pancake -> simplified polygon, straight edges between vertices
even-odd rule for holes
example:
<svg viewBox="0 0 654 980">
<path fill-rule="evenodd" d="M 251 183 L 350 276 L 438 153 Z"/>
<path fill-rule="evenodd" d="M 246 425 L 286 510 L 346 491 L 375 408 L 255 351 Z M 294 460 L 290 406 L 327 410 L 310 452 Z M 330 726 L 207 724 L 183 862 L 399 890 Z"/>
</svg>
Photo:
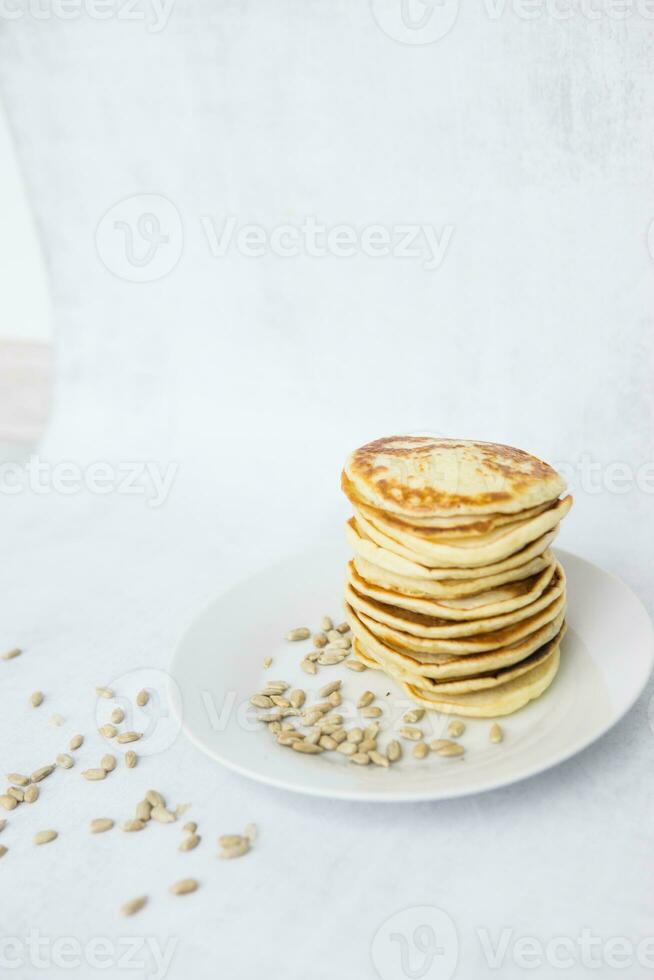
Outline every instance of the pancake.
<svg viewBox="0 0 654 980">
<path fill-rule="evenodd" d="M 548 550 L 543 554 L 522 566 L 489 576 L 472 579 L 432 580 L 396 574 L 376 565 L 357 555 L 353 560 L 357 573 L 368 583 L 410 596 L 439 599 L 450 599 L 476 595 L 512 582 L 518 582 L 539 573 L 551 565 L 553 560 L 553 553 Z"/>
<path fill-rule="evenodd" d="M 381 664 L 395 676 L 408 682 L 420 680 L 422 687 L 426 680 L 440 681 L 486 673 L 515 665 L 530 656 L 558 634 L 564 622 L 566 608 L 562 608 L 555 618 L 512 644 L 489 651 L 458 656 L 450 654 L 424 656 L 420 654 L 409 654 L 380 641 L 361 620 L 349 619 L 356 642 L 355 657 L 368 665 Z"/>
<path fill-rule="evenodd" d="M 462 515 L 513 514 L 552 501 L 565 490 L 565 482 L 553 468 L 539 459 L 521 450 L 493 443 L 427 437 L 395 436 L 374 441 L 354 451 L 345 462 L 345 474 L 357 497 L 371 507 L 406 518 Z"/>
<path fill-rule="evenodd" d="M 464 717 L 493 718 L 511 714 L 523 707 L 530 701 L 542 695 L 553 682 L 560 664 L 560 646 L 554 646 L 548 657 L 525 673 L 497 687 L 461 694 L 451 694 L 429 695 L 410 684 L 403 684 L 404 689 L 410 697 L 422 706 L 446 714 L 452 714 Z"/>
<path fill-rule="evenodd" d="M 366 614 L 376 621 L 414 636 L 431 639 L 473 636 L 480 633 L 496 631 L 512 625 L 535 614 L 549 605 L 564 592 L 565 580 L 561 566 L 557 563 L 555 573 L 550 583 L 540 596 L 528 605 L 511 612 L 475 620 L 449 621 L 441 617 L 434 617 L 377 601 L 359 593 L 348 582 L 345 589 L 346 602 L 353 607 L 356 612 Z"/>
<path fill-rule="evenodd" d="M 498 562 L 508 557 L 556 527 L 568 512 L 572 504 L 572 498 L 568 496 L 534 517 L 498 528 L 473 538 L 464 538 L 448 542 L 428 541 L 398 528 L 392 529 L 392 537 L 387 523 L 367 520 L 359 511 L 355 511 L 356 522 L 365 534 L 381 546 L 404 557 L 430 567 L 478 567 Z"/>
<path fill-rule="evenodd" d="M 452 656 L 457 657 L 497 650 L 517 643 L 548 624 L 566 609 L 566 596 L 562 594 L 540 612 L 507 628 L 472 636 L 447 639 L 431 639 L 415 636 L 380 623 L 363 613 L 358 613 L 351 607 L 345 604 L 346 618 L 356 636 L 356 625 L 361 624 L 375 637 L 383 643 L 408 656 L 438 662 Z"/>
<path fill-rule="evenodd" d="M 514 664 L 481 673 L 472 673 L 456 679 L 436 679 L 401 673 L 399 669 L 388 663 L 381 660 L 376 660 L 368 653 L 362 650 L 360 642 L 355 639 L 355 654 L 359 660 L 372 669 L 380 669 L 389 675 L 412 686 L 427 698 L 444 694 L 460 694 L 478 690 L 489 690 L 529 671 L 550 656 L 553 647 L 558 646 L 566 631 L 564 622 L 554 637 L 536 649 L 533 653 Z"/>
<path fill-rule="evenodd" d="M 417 560 L 409 559 L 393 552 L 369 538 L 357 524 L 355 519 L 351 518 L 346 525 L 346 535 L 348 542 L 356 554 L 391 572 L 432 581 L 482 578 L 512 570 L 521 566 L 544 553 L 555 539 L 558 529 L 554 529 L 501 562 L 478 568 L 429 568 Z"/>
<path fill-rule="evenodd" d="M 554 560 L 541 572 L 520 581 L 504 585 L 467 597 L 444 599 L 425 598 L 407 595 L 401 592 L 380 587 L 360 576 L 353 562 L 348 563 L 347 578 L 349 583 L 357 593 L 382 603 L 435 617 L 461 621 L 487 618 L 507 613 L 530 604 L 538 598 L 549 584 L 556 571 L 557 563 Z"/>
</svg>

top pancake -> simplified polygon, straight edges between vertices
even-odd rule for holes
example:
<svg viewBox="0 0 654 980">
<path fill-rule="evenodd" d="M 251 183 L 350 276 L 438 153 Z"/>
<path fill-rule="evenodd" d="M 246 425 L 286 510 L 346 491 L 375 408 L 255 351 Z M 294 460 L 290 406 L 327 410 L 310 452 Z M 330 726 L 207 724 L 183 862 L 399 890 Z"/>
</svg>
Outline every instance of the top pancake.
<svg viewBox="0 0 654 980">
<path fill-rule="evenodd" d="M 498 444 L 428 437 L 396 436 L 377 440 L 354 451 L 345 463 L 344 482 L 352 494 L 365 505 L 418 522 L 430 517 L 453 517 L 467 515 L 514 514 L 552 502 L 565 488 L 565 481 L 552 467 L 524 451 Z"/>
</svg>

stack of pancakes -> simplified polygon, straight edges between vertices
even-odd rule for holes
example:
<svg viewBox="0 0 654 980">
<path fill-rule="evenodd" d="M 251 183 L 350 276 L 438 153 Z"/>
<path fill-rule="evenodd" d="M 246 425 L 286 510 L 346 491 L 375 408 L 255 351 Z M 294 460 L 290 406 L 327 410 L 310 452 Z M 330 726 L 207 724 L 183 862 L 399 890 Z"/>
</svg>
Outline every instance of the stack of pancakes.
<svg viewBox="0 0 654 980">
<path fill-rule="evenodd" d="M 351 453 L 343 471 L 342 487 L 355 509 L 346 531 L 355 556 L 347 569 L 346 614 L 354 636 L 354 655 L 369 667 L 377 668 L 400 681 L 409 695 L 421 705 L 444 713 L 478 717 L 495 717 L 512 713 L 543 693 L 554 680 L 560 661 L 559 646 L 565 631 L 566 575 L 550 549 L 561 521 L 573 504 L 570 496 L 560 499 L 566 483 L 552 467 L 525 452 L 498 444 L 437 438 L 400 436 L 377 440 Z"/>
</svg>

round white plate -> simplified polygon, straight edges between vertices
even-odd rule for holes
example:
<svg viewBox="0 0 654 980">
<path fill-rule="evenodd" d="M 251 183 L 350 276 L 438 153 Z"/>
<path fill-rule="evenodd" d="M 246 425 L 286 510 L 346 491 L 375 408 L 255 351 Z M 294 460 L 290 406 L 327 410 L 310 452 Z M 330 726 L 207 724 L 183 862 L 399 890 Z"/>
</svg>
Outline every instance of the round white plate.
<svg viewBox="0 0 654 980">
<path fill-rule="evenodd" d="M 355 706 L 361 691 L 372 689 L 384 709 L 380 745 L 393 737 L 405 711 L 414 706 L 397 684 L 377 671 L 354 672 L 341 665 L 320 668 L 313 677 L 298 668 L 303 655 L 312 649 L 311 641 L 287 642 L 281 639 L 291 627 L 305 625 L 315 630 L 322 615 L 329 614 L 338 622 L 346 551 L 336 548 L 310 552 L 263 571 L 217 599 L 196 618 L 179 643 L 172 664 L 171 698 L 188 736 L 209 755 L 239 773 L 277 787 L 318 796 L 355 800 L 389 802 L 445 799 L 493 789 L 539 773 L 574 755 L 601 736 L 629 710 L 643 689 L 651 671 L 654 652 L 653 627 L 641 602 L 621 581 L 570 552 L 558 551 L 568 579 L 568 633 L 563 642 L 560 672 L 546 694 L 516 714 L 500 720 L 506 736 L 502 744 L 489 743 L 490 720 L 466 720 L 465 758 L 442 758 L 432 754 L 419 761 L 411 756 L 412 743 L 404 741 L 404 759 L 389 769 L 355 766 L 339 752 L 305 755 L 280 746 L 257 718 L 248 698 L 270 680 L 282 679 L 307 691 L 307 704 L 318 697 L 318 688 L 334 679 L 343 680 L 343 704 L 338 710 L 349 724 L 363 724 Z M 444 736 L 450 718 L 429 711 L 420 724 L 427 739 Z M 264 670 L 263 660 L 272 655 L 274 665 Z"/>
</svg>

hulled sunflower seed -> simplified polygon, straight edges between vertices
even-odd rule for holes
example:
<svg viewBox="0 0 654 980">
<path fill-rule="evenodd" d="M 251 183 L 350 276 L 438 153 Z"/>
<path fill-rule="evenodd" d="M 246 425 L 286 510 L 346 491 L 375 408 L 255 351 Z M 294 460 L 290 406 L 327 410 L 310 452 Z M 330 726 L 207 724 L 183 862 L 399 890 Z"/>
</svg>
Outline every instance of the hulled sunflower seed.
<svg viewBox="0 0 654 980">
<path fill-rule="evenodd" d="M 334 731 L 329 732 L 334 740 L 340 745 L 342 743 L 347 740 L 347 732 L 341 727 L 339 727 Z"/>
<path fill-rule="evenodd" d="M 183 852 L 195 849 L 199 845 L 201 838 L 196 834 L 189 834 L 181 843 L 178 849 Z"/>
<path fill-rule="evenodd" d="M 60 714 L 56 713 L 49 717 L 48 722 L 52 725 L 56 727 L 60 727 L 64 725 L 65 721 L 64 717 Z"/>
<path fill-rule="evenodd" d="M 82 771 L 82 776 L 86 779 L 90 781 L 94 781 L 105 780 L 107 773 L 104 768 L 93 768 Z"/>
<path fill-rule="evenodd" d="M 306 673 L 314 676 L 317 672 L 317 668 L 314 662 L 308 659 L 304 659 L 300 664 L 301 669 Z"/>
<path fill-rule="evenodd" d="M 370 725 L 364 728 L 364 737 L 370 739 L 376 739 L 379 733 L 380 729 L 380 725 L 378 721 L 373 721 Z"/>
<path fill-rule="evenodd" d="M 320 650 L 315 650 L 308 653 L 305 658 L 308 661 L 312 662 L 316 662 L 320 655 Z"/>
<path fill-rule="evenodd" d="M 62 753 L 57 756 L 56 761 L 58 766 L 62 768 L 69 769 L 74 766 L 74 760 L 68 753 Z"/>
<path fill-rule="evenodd" d="M 3 819 L 1 820 L 0 821 L 0 832 L 4 829 L 7 823 L 8 822 L 4 819 Z"/>
<path fill-rule="evenodd" d="M 336 750 L 338 743 L 334 741 L 332 737 L 328 735 L 323 735 L 319 740 L 318 744 L 325 749 L 331 751 Z"/>
<path fill-rule="evenodd" d="M 174 812 L 177 819 L 179 819 L 191 808 L 192 804 L 187 802 L 188 803 L 184 803 L 178 804 L 175 808 Z"/>
<path fill-rule="evenodd" d="M 427 755 L 429 751 L 428 745 L 424 741 L 420 741 L 413 747 L 412 752 L 413 757 L 417 759 L 424 759 Z"/>
<path fill-rule="evenodd" d="M 222 849 L 218 857 L 225 859 L 236 858 L 245 855 L 250 849 L 250 842 L 248 838 L 240 835 L 226 835 L 218 839 Z M 225 843 L 229 839 L 233 843 Z"/>
<path fill-rule="evenodd" d="M 125 718 L 125 713 L 123 709 L 119 707 L 117 707 L 112 710 L 110 717 L 110 721 L 115 725 L 117 725 L 123 722 Z"/>
<path fill-rule="evenodd" d="M 489 734 L 490 741 L 494 743 L 499 743 L 503 741 L 503 731 L 500 725 L 495 722 L 491 727 Z"/>
<path fill-rule="evenodd" d="M 368 669 L 366 665 L 360 661 L 355 659 L 350 659 L 345 662 L 345 667 L 355 672 L 362 672 Z"/>
<path fill-rule="evenodd" d="M 402 748 L 400 743 L 396 740 L 392 740 L 387 747 L 387 756 L 390 762 L 396 762 L 401 758 L 402 754 Z"/>
<path fill-rule="evenodd" d="M 250 698 L 250 703 L 256 707 L 261 708 L 267 709 L 272 707 L 273 703 L 270 696 L 261 694 L 256 694 Z"/>
<path fill-rule="evenodd" d="M 331 693 L 328 697 L 329 702 L 332 707 L 339 707 L 342 703 L 342 696 L 339 690 Z"/>
<path fill-rule="evenodd" d="M 112 699 L 114 696 L 114 691 L 107 687 L 101 686 L 95 687 L 95 692 L 98 697 L 105 699 Z"/>
<path fill-rule="evenodd" d="M 266 683 L 266 687 L 261 693 L 269 695 L 274 694 L 282 694 L 290 687 L 289 683 L 283 680 L 271 680 Z"/>
<path fill-rule="evenodd" d="M 320 648 L 324 647 L 328 642 L 326 634 L 323 632 L 317 632 L 312 638 L 312 642 L 316 648 Z"/>
<path fill-rule="evenodd" d="M 363 752 L 356 752 L 354 755 L 350 756 L 350 761 L 358 765 L 368 765 L 370 761 L 369 753 Z"/>
<path fill-rule="evenodd" d="M 33 707 L 38 707 L 43 703 L 44 697 L 43 693 L 39 691 L 34 691 L 30 697 L 30 702 Z"/>
<path fill-rule="evenodd" d="M 337 751 L 348 757 L 352 756 L 357 753 L 357 744 L 347 740 L 340 743 L 337 747 Z"/>
<path fill-rule="evenodd" d="M 175 814 L 162 805 L 156 805 L 152 807 L 151 814 L 151 818 L 158 822 L 163 824 L 175 822 L 176 818 Z"/>
<path fill-rule="evenodd" d="M 137 732 L 133 731 L 129 731 L 118 734 L 116 739 L 118 743 L 123 744 L 129 743 L 138 740 L 142 737 L 142 733 Z"/>
<path fill-rule="evenodd" d="M 140 707 L 145 706 L 148 702 L 150 697 L 149 692 L 145 689 L 141 689 L 138 693 L 136 697 L 136 705 Z"/>
<path fill-rule="evenodd" d="M 270 656 L 266 656 L 263 661 L 263 665 L 264 669 L 268 669 L 272 666 L 273 662 L 273 658 Z"/>
<path fill-rule="evenodd" d="M 300 689 L 293 689 L 290 694 L 289 699 L 292 706 L 298 709 L 301 709 L 305 702 L 306 696 L 304 691 Z"/>
<path fill-rule="evenodd" d="M 37 845 L 48 843 L 54 840 L 58 837 L 58 833 L 53 830 L 45 830 L 37 833 L 34 837 L 34 843 Z"/>
<path fill-rule="evenodd" d="M 84 739 L 81 734 L 76 734 L 70 739 L 69 746 L 70 751 L 74 751 L 81 747 L 83 743 Z"/>
<path fill-rule="evenodd" d="M 285 637 L 287 641 L 299 641 L 307 639 L 311 636 L 311 631 L 305 627 L 299 627 L 289 631 Z"/>
<path fill-rule="evenodd" d="M 465 751 L 463 746 L 457 743 L 450 743 L 440 747 L 437 751 L 437 754 L 444 757 L 457 757 L 463 755 Z"/>
<path fill-rule="evenodd" d="M 312 731 L 305 737 L 304 741 L 309 744 L 313 745 L 317 745 L 319 741 L 323 734 L 322 730 L 319 726 L 312 727 Z"/>
<path fill-rule="evenodd" d="M 296 731 L 282 731 L 277 736 L 277 742 L 282 746 L 289 747 L 296 741 L 304 736 Z"/>
<path fill-rule="evenodd" d="M 102 758 L 100 763 L 101 767 L 108 773 L 114 771 L 116 767 L 117 763 L 116 757 L 110 754 L 105 754 Z"/>
<path fill-rule="evenodd" d="M 280 721 L 272 721 L 268 726 L 268 731 L 274 734 L 279 734 L 282 730 Z"/>
<path fill-rule="evenodd" d="M 382 709 L 377 706 L 366 706 L 361 709 L 361 713 L 362 717 L 367 718 L 379 718 L 382 714 Z"/>
<path fill-rule="evenodd" d="M 124 759 L 126 767 L 131 769 L 136 767 L 137 761 L 137 757 L 136 753 L 132 750 L 128 750 L 124 755 Z"/>
<path fill-rule="evenodd" d="M 185 895 L 196 891 L 199 886 L 197 881 L 194 879 L 183 879 L 176 882 L 170 886 L 169 890 L 172 895 Z"/>
<path fill-rule="evenodd" d="M 342 652 L 347 651 L 350 645 L 346 638 L 339 637 L 337 640 L 330 641 L 323 649 L 323 653 L 338 652 Z"/>
<path fill-rule="evenodd" d="M 55 765 L 46 765 L 36 770 L 32 773 L 30 778 L 32 783 L 36 783 L 41 781 L 53 773 L 55 769 Z"/>
<path fill-rule="evenodd" d="M 12 786 L 8 789 L 7 793 L 15 799 L 18 803 L 22 803 L 24 799 L 24 790 L 19 787 Z"/>
<path fill-rule="evenodd" d="M 197 823 L 193 821 L 188 821 L 182 828 L 183 833 L 195 834 L 197 830 Z"/>
<path fill-rule="evenodd" d="M 368 752 L 377 748 L 377 744 L 376 739 L 365 738 L 358 744 L 358 751 L 363 752 Z"/>
<path fill-rule="evenodd" d="M 112 724 L 107 723 L 102 726 L 98 729 L 99 734 L 104 737 L 110 739 L 117 737 L 118 732 L 117 728 Z"/>
<path fill-rule="evenodd" d="M 148 800 L 142 800 L 137 805 L 135 813 L 135 818 L 146 824 L 151 819 L 152 806 Z"/>
<path fill-rule="evenodd" d="M 357 744 L 363 741 L 364 736 L 362 728 L 357 727 L 350 729 L 347 733 L 347 741 Z"/>
<path fill-rule="evenodd" d="M 401 728 L 399 732 L 400 736 L 406 739 L 414 741 L 418 741 L 422 739 L 423 735 L 422 731 L 416 727 L 406 726 Z"/>
<path fill-rule="evenodd" d="M 24 801 L 28 803 L 33 803 L 38 799 L 39 795 L 39 788 L 35 785 L 29 785 L 25 790 Z"/>
<path fill-rule="evenodd" d="M 292 744 L 291 748 L 296 751 L 307 754 L 321 754 L 324 750 L 320 745 L 312 743 L 307 739 L 303 740 L 295 740 Z"/>
<path fill-rule="evenodd" d="M 439 739 L 433 739 L 430 743 L 430 747 L 432 751 L 437 752 L 442 748 L 446 746 L 454 745 L 457 744 L 448 739 L 441 738 Z"/>
<path fill-rule="evenodd" d="M 112 829 L 114 825 L 114 821 L 109 818 L 96 818 L 91 821 L 90 828 L 91 833 L 102 833 Z"/>
<path fill-rule="evenodd" d="M 350 625 L 346 622 L 342 622 L 335 627 L 336 631 L 341 634 L 347 634 L 350 630 Z"/>
<path fill-rule="evenodd" d="M 6 776 L 8 780 L 11 784 L 23 787 L 28 786 L 31 780 L 26 776 L 22 774 L 18 773 L 10 773 Z"/>
<path fill-rule="evenodd" d="M 247 823 L 244 829 L 244 837 L 248 839 L 251 844 L 257 839 L 258 835 L 258 826 L 254 823 Z"/>
<path fill-rule="evenodd" d="M 459 720 L 452 720 L 448 726 L 448 734 L 453 738 L 458 738 L 465 732 L 466 728 L 465 724 Z"/>
<path fill-rule="evenodd" d="M 2 794 L 0 797 L 0 804 L 5 810 L 9 811 L 14 809 L 18 806 L 18 801 L 12 795 L 6 794 Z"/>
<path fill-rule="evenodd" d="M 320 655 L 317 662 L 323 666 L 331 666 L 339 664 L 346 658 L 347 654 L 345 651 L 330 651 Z"/>
<path fill-rule="evenodd" d="M 336 640 L 341 640 L 341 635 L 336 631 L 332 625 L 328 630 L 324 630 L 326 633 L 329 641 L 332 642 Z"/>
<path fill-rule="evenodd" d="M 20 648 L 14 648 L 9 650 L 2 654 L 2 659 L 6 661 L 12 660 L 21 655 L 22 651 Z"/>
<path fill-rule="evenodd" d="M 290 708 L 291 704 L 288 699 L 279 695 L 272 695 L 270 699 L 274 705 L 283 708 Z"/>
<path fill-rule="evenodd" d="M 8 849 L 5 845 L 0 845 L 0 857 L 2 857 L 7 853 Z"/>
<path fill-rule="evenodd" d="M 138 819 L 126 820 L 121 826 L 121 829 L 126 832 L 137 832 L 142 830 L 145 828 L 146 824 L 142 821 Z"/>
<path fill-rule="evenodd" d="M 403 717 L 404 721 L 411 725 L 417 723 L 423 718 L 425 713 L 425 709 L 421 708 L 415 708 L 406 712 Z"/>
<path fill-rule="evenodd" d="M 301 716 L 302 724 L 309 726 L 313 726 L 316 722 L 322 718 L 323 712 L 315 706 L 303 712 Z"/>
<path fill-rule="evenodd" d="M 357 702 L 357 708 L 361 709 L 370 705 L 375 699 L 375 695 L 371 691 L 367 690 L 362 693 Z"/>
<path fill-rule="evenodd" d="M 157 791 L 153 790 L 148 790 L 145 795 L 145 799 L 153 806 L 151 807 L 160 806 L 165 806 L 165 799 L 162 794 Z"/>
<path fill-rule="evenodd" d="M 140 896 L 127 902 L 122 905 L 120 911 L 121 915 L 128 917 L 134 915 L 144 908 L 147 902 L 147 896 Z"/>
<path fill-rule="evenodd" d="M 320 688 L 318 693 L 321 698 L 327 698 L 331 694 L 338 691 L 341 688 L 342 682 L 341 680 L 332 681 Z"/>
<path fill-rule="evenodd" d="M 320 628 L 323 632 L 327 633 L 333 629 L 333 623 L 332 619 L 328 616 L 323 616 L 320 621 Z"/>
<path fill-rule="evenodd" d="M 390 767 L 389 766 L 389 760 L 386 755 L 378 751 L 373 749 L 369 753 L 370 760 L 376 765 L 386 768 Z"/>
</svg>

